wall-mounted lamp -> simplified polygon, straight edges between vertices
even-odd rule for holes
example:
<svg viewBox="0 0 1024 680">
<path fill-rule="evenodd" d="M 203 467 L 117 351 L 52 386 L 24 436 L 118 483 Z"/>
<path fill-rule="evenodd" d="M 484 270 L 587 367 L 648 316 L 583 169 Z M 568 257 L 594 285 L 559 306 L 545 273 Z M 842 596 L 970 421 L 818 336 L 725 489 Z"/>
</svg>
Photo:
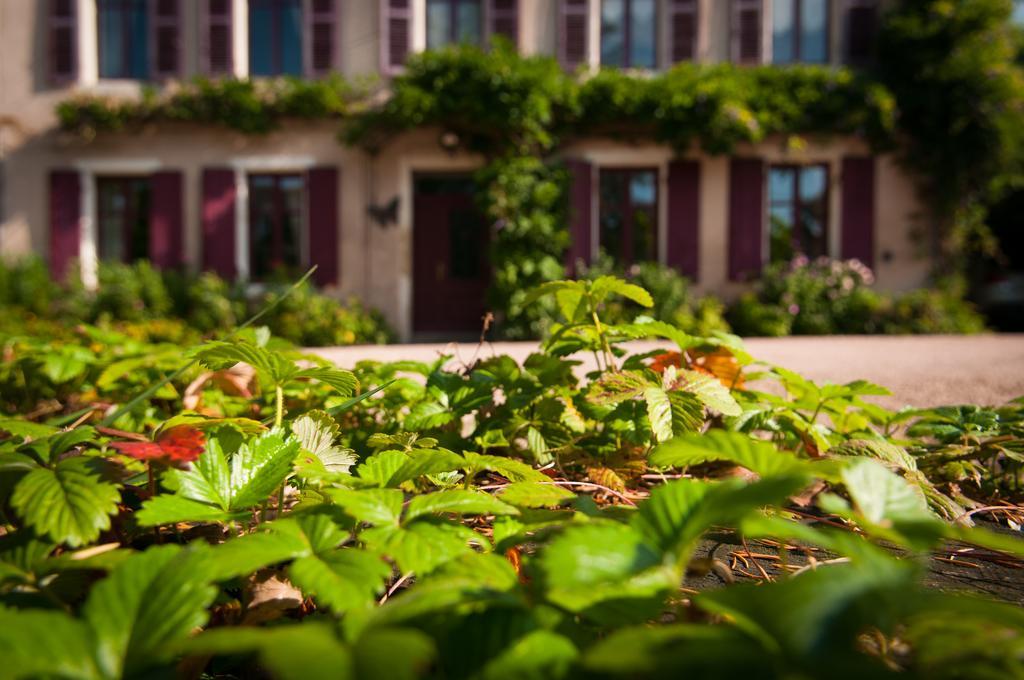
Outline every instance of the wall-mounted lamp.
<svg viewBox="0 0 1024 680">
<path fill-rule="evenodd" d="M 461 141 L 459 137 L 455 132 L 449 131 L 445 131 L 439 137 L 438 142 L 442 149 L 450 154 L 454 154 L 458 149 Z"/>
<path fill-rule="evenodd" d="M 386 227 L 392 224 L 397 224 L 398 220 L 399 197 L 396 196 L 387 203 L 383 205 L 375 205 L 371 204 L 367 206 L 367 212 L 373 221 L 379 226 Z"/>
</svg>

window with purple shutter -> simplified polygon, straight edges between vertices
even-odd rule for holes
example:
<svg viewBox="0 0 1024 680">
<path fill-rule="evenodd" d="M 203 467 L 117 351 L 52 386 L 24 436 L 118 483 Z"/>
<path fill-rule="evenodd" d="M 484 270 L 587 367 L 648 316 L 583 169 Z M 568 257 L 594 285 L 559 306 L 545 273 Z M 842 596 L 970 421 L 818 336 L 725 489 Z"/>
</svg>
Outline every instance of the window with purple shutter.
<svg viewBox="0 0 1024 680">
<path fill-rule="evenodd" d="M 694 281 L 698 281 L 699 269 L 700 186 L 701 168 L 699 161 L 675 160 L 670 163 L 668 175 L 668 211 L 667 264 Z"/>
<path fill-rule="evenodd" d="M 875 159 L 871 157 L 845 157 L 842 162 L 841 189 L 842 193 L 841 226 L 841 257 L 849 259 L 857 259 L 870 267 L 874 265 L 875 201 Z"/>
<path fill-rule="evenodd" d="M 178 171 L 165 171 L 156 173 L 150 177 L 149 258 L 155 267 L 165 269 L 179 268 L 184 261 L 182 172 Z"/>
<path fill-rule="evenodd" d="M 589 6 L 589 0 L 560 0 L 560 14 L 559 55 L 561 61 L 566 68 L 573 69 L 588 62 Z"/>
<path fill-rule="evenodd" d="M 878 27 L 878 0 L 847 0 L 848 4 L 846 15 L 845 32 L 845 53 L 847 64 L 864 65 L 870 61 L 875 37 Z"/>
<path fill-rule="evenodd" d="M 215 76 L 232 75 L 234 66 L 233 61 L 232 0 L 203 0 L 203 14 L 204 22 L 201 39 L 201 49 L 204 72 L 208 75 Z"/>
<path fill-rule="evenodd" d="M 760 64 L 763 59 L 762 40 L 763 30 L 762 7 L 762 0 L 732 0 L 731 34 L 733 62 L 744 64 Z"/>
<path fill-rule="evenodd" d="M 181 11 L 180 0 L 155 0 L 152 6 L 153 13 L 151 22 L 152 30 L 152 72 L 155 79 L 173 78 L 180 75 L 181 52 Z"/>
<path fill-rule="evenodd" d="M 66 84 L 77 79 L 77 54 L 75 0 L 49 0 L 49 39 L 48 50 L 50 79 L 52 84 L 57 85 Z"/>
<path fill-rule="evenodd" d="M 670 59 L 672 64 L 686 61 L 696 60 L 699 19 L 698 0 L 669 0 L 669 26 L 671 39 L 670 46 Z"/>
<path fill-rule="evenodd" d="M 511 43 L 514 47 L 518 48 L 519 40 L 518 0 L 489 0 L 489 7 L 490 35 L 503 37 Z"/>
<path fill-rule="evenodd" d="M 590 263 L 592 250 L 591 243 L 593 183 L 591 164 L 585 161 L 574 160 L 566 163 L 571 176 L 570 201 L 570 247 L 567 254 L 567 270 L 570 275 L 575 275 L 578 262 Z"/>
<path fill-rule="evenodd" d="M 66 275 L 70 263 L 79 256 L 80 244 L 80 215 L 81 211 L 80 178 L 78 171 L 62 170 L 51 171 L 49 180 L 50 196 L 50 221 L 49 262 L 51 273 L 54 278 L 61 279 Z"/>
<path fill-rule="evenodd" d="M 308 69 L 309 74 L 317 77 L 326 75 L 337 68 L 335 57 L 336 50 L 335 46 L 337 30 L 336 0 L 311 0 L 308 22 L 308 38 L 306 42 L 309 46 Z"/>
<path fill-rule="evenodd" d="M 235 174 L 232 169 L 206 168 L 202 175 L 202 265 L 204 270 L 213 271 L 230 281 L 236 277 L 235 202 L 236 195 Z"/>
<path fill-rule="evenodd" d="M 307 191 L 308 203 L 308 223 L 309 264 L 318 266 L 314 276 L 315 282 L 321 286 L 338 284 L 339 200 L 339 170 L 334 167 L 318 167 L 309 170 Z"/>
<path fill-rule="evenodd" d="M 733 158 L 730 163 L 729 200 L 729 276 L 731 280 L 745 280 L 760 273 L 763 262 L 765 203 L 764 199 L 765 179 L 765 163 L 759 159 Z"/>
<path fill-rule="evenodd" d="M 412 13 L 411 0 L 380 0 L 382 25 L 381 56 L 382 70 L 386 73 L 394 73 L 403 67 L 411 48 L 411 29 Z"/>
</svg>

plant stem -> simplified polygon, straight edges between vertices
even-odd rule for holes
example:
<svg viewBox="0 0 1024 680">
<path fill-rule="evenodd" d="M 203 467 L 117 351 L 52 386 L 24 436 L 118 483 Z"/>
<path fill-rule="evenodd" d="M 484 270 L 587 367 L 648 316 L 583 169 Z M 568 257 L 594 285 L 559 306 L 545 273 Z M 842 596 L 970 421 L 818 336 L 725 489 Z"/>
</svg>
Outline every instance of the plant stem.
<svg viewBox="0 0 1024 680">
<path fill-rule="evenodd" d="M 280 384 L 275 387 L 275 401 L 276 403 L 274 429 L 280 428 L 283 424 L 284 408 L 284 401 L 283 388 Z"/>
</svg>

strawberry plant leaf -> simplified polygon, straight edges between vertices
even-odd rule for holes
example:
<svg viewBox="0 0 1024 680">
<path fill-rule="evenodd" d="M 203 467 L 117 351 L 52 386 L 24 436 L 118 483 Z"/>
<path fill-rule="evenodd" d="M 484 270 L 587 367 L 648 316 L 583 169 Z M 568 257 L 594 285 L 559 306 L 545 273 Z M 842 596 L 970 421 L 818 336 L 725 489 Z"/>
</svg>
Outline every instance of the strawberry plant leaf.
<svg viewBox="0 0 1024 680">
<path fill-rule="evenodd" d="M 230 487 L 231 491 L 229 506 L 230 510 L 238 510 L 254 506 L 262 502 L 284 482 L 291 470 L 299 449 L 299 441 L 288 438 L 281 432 L 271 432 L 246 443 L 231 457 Z"/>
<path fill-rule="evenodd" d="M 508 485 L 499 492 L 499 497 L 504 502 L 516 506 L 532 508 L 553 507 L 561 504 L 568 500 L 577 497 L 574 493 L 562 487 L 550 483 L 546 484 L 534 482 L 520 482 Z"/>
<path fill-rule="evenodd" d="M 343 549 L 299 558 L 288 569 L 291 582 L 304 592 L 337 613 L 370 604 L 381 594 L 385 579 L 391 574 L 392 568 L 376 555 L 361 550 Z"/>
<path fill-rule="evenodd" d="M 36 678 L 45 677 L 78 678 L 87 680 L 104 678 L 95 660 L 92 636 L 86 625 L 62 612 L 38 610 L 19 610 L 0 608 L 0 652 L 3 656 L 4 676 L 12 678 Z"/>
<path fill-rule="evenodd" d="M 683 369 L 678 372 L 678 376 L 683 380 L 683 384 L 680 388 L 694 395 L 708 408 L 725 416 L 738 416 L 742 413 L 742 409 L 730 393 L 729 389 L 722 384 L 716 377 L 701 372 Z"/>
<path fill-rule="evenodd" d="M 0 418 L 0 431 L 6 432 L 14 436 L 26 439 L 37 439 L 50 436 L 60 432 L 59 428 L 26 420 L 15 418 Z"/>
<path fill-rule="evenodd" d="M 404 499 L 401 491 L 396 489 L 365 489 L 361 490 L 339 489 L 332 489 L 327 492 L 328 497 L 348 514 L 357 520 L 374 525 L 398 525 Z"/>
<path fill-rule="evenodd" d="M 105 480 L 102 461 L 83 456 L 64 459 L 52 468 L 37 468 L 28 473 L 18 483 L 11 498 L 11 505 L 22 519 L 40 535 L 47 536 L 56 542 L 75 547 L 86 545 L 99 537 L 100 532 L 110 528 L 110 516 L 116 514 L 120 494 L 117 486 Z"/>
<path fill-rule="evenodd" d="M 92 589 L 83 609 L 84 618 L 96 638 L 98 663 L 107 677 L 137 674 L 170 658 L 169 646 L 187 637 L 194 629 L 205 624 L 208 617 L 207 609 L 218 592 L 208 582 L 207 569 L 209 550 L 168 545 L 153 547 L 124 561 Z"/>
<path fill-rule="evenodd" d="M 302 415 L 293 422 L 291 428 L 293 433 L 299 441 L 303 449 L 318 458 L 329 472 L 342 472 L 347 473 L 357 460 L 353 450 L 336 446 L 335 442 L 340 428 L 334 419 L 324 411 L 313 410 Z"/>
<path fill-rule="evenodd" d="M 314 379 L 333 388 L 344 397 L 352 397 L 359 390 L 359 384 L 354 374 L 346 370 L 330 367 L 314 367 L 300 370 L 290 376 L 290 380 L 309 379 Z"/>
<path fill-rule="evenodd" d="M 400 528 L 388 526 L 375 527 L 362 532 L 361 537 L 370 549 L 394 559 L 402 571 L 424 575 L 449 561 L 472 551 L 471 544 L 482 545 L 485 539 L 464 525 L 433 518 L 423 518 Z"/>
<path fill-rule="evenodd" d="M 415 496 L 410 502 L 405 517 L 405 522 L 410 522 L 419 517 L 426 515 L 434 515 L 450 513 L 460 515 L 514 515 L 519 514 L 519 510 L 484 492 L 460 489 L 453 489 L 424 494 Z"/>
<path fill-rule="evenodd" d="M 730 461 L 746 468 L 762 476 L 807 472 L 811 470 L 809 464 L 786 452 L 779 451 L 772 443 L 754 439 L 744 434 L 717 430 L 711 430 L 702 434 L 689 434 L 675 438 L 654 448 L 649 458 L 650 464 L 655 467 L 684 467 L 712 461 Z"/>
</svg>

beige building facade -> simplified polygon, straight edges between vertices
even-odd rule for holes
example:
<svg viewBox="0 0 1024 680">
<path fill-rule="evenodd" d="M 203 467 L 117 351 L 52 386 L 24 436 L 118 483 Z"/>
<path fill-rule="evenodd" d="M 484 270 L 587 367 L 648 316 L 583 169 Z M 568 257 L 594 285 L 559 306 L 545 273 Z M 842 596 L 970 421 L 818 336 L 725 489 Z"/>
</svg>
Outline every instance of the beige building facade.
<svg viewBox="0 0 1024 680">
<path fill-rule="evenodd" d="M 870 0 L 1 0 L 0 13 L 0 253 L 9 258 L 35 252 L 51 260 L 74 259 L 86 281 L 95 279 L 97 261 L 157 253 L 156 262 L 258 281 L 276 265 L 321 265 L 326 287 L 381 309 L 404 339 L 468 330 L 479 316 L 486 277 L 486 233 L 495 226 L 466 221 L 468 176 L 483 159 L 442 150 L 436 129 L 396 137 L 375 156 L 338 144 L 334 123 L 289 123 L 267 136 L 252 136 L 213 127 L 162 125 L 84 140 L 59 133 L 54 112 L 57 103 L 81 93 L 138 98 L 143 86 L 168 87 L 198 75 L 255 79 L 288 73 L 316 77 L 333 70 L 349 78 L 379 77 L 383 89 L 407 54 L 460 40 L 485 42 L 497 32 L 513 38 L 521 53 L 557 55 L 570 68 L 624 67 L 643 72 L 667 68 L 677 61 L 768 63 L 816 62 L 839 66 L 853 60 L 882 8 Z M 780 138 L 736 151 L 732 159 L 695 152 L 677 158 L 669 148 L 600 139 L 577 141 L 558 152 L 573 168 L 574 256 L 590 259 L 605 249 L 627 264 L 652 259 L 683 269 L 700 290 L 734 296 L 752 263 L 765 262 L 787 241 L 812 255 L 857 256 L 873 265 L 879 287 L 899 291 L 923 284 L 929 266 L 913 236 L 919 207 L 912 183 L 889 156 L 874 157 L 861 139 L 808 140 L 797 148 Z"/>
</svg>

